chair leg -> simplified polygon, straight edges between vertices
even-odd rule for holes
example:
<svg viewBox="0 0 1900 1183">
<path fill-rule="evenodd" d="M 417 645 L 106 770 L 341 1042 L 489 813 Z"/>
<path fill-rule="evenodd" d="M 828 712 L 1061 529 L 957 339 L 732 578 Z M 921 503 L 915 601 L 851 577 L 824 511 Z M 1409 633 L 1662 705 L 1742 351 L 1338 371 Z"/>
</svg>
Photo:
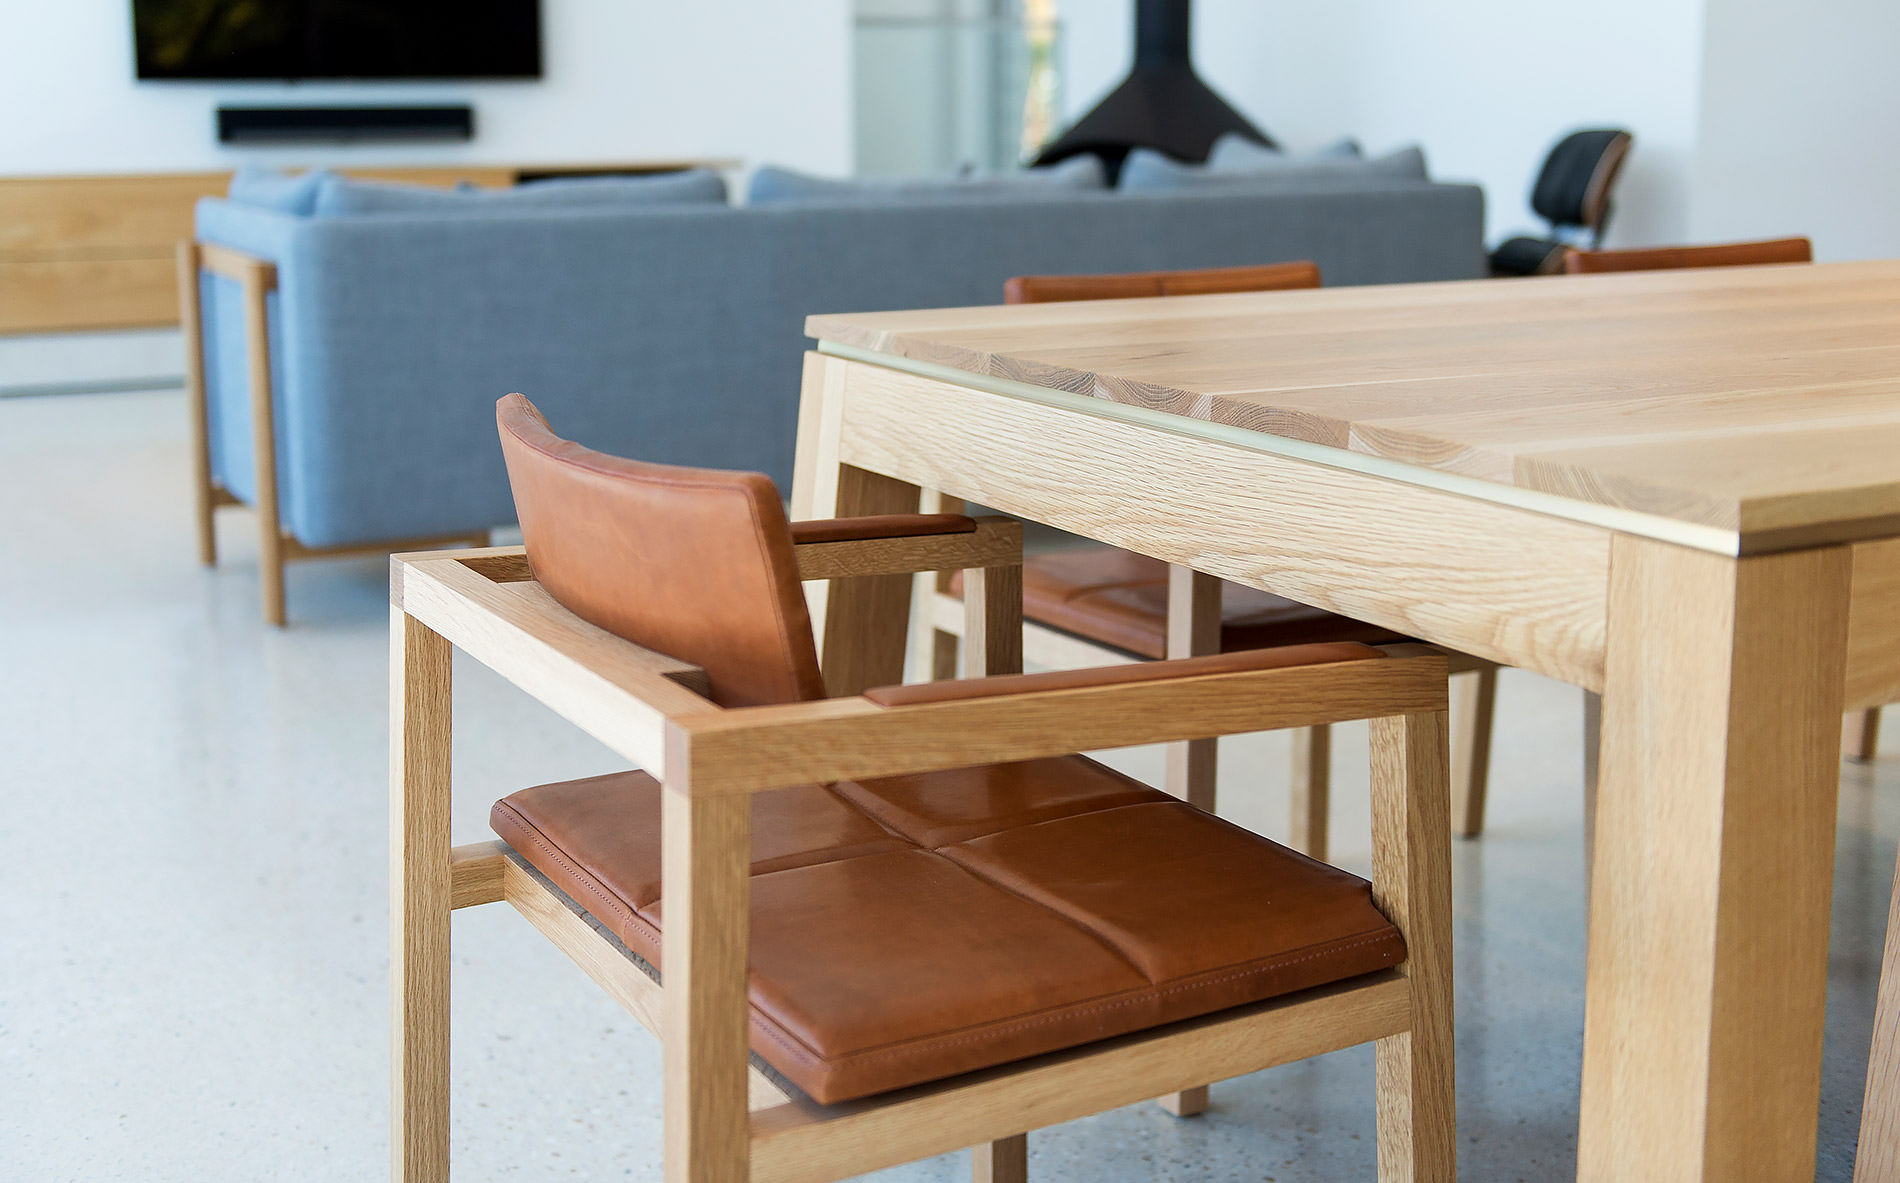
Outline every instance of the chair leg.
<svg viewBox="0 0 1900 1183">
<path fill-rule="evenodd" d="M 1330 725 L 1294 729 L 1291 786 L 1291 811 L 1290 846 L 1322 862 L 1327 859 L 1330 797 Z"/>
<path fill-rule="evenodd" d="M 1028 1177 L 1027 1164 L 1027 1134 L 1001 1139 L 972 1149 L 972 1183 L 1026 1183 Z"/>
<path fill-rule="evenodd" d="M 1217 741 L 1212 738 L 1168 745 L 1166 751 L 1165 791 L 1207 812 L 1216 812 Z"/>
<path fill-rule="evenodd" d="M 1184 1118 L 1201 1115 L 1209 1106 L 1209 1086 L 1200 1086 L 1159 1098 L 1157 1102 L 1161 1107 L 1175 1117 Z"/>
<path fill-rule="evenodd" d="M 1583 881 L 1586 921 L 1591 894 L 1597 809 L 1598 771 L 1601 729 L 1602 702 L 1600 694 L 1585 690 L 1584 696 L 1583 749 L 1583 804 L 1584 808 L 1583 827 Z"/>
<path fill-rule="evenodd" d="M 1864 762 L 1874 759 L 1877 751 L 1881 708 L 1873 708 L 1864 711 L 1849 713 L 1844 717 L 1843 738 L 1843 754 L 1849 761 Z"/>
<path fill-rule="evenodd" d="M 398 609 L 392 611 L 391 912 L 392 1067 L 391 1140 L 392 1183 L 447 1183 L 449 1176 L 449 1020 L 451 883 L 450 830 L 451 663 L 449 642 Z"/>
<path fill-rule="evenodd" d="M 1453 824 L 1455 832 L 1461 837 L 1474 838 L 1482 833 L 1485 813 L 1498 671 L 1496 666 L 1486 666 L 1453 679 L 1453 711 L 1454 739 L 1451 763 Z"/>
<path fill-rule="evenodd" d="M 941 629 L 932 629 L 931 681 L 952 680 L 958 678 L 960 657 L 959 649 L 960 639 L 956 634 Z"/>
<path fill-rule="evenodd" d="M 284 570 L 274 423 L 274 402 L 268 332 L 266 278 L 255 272 L 243 281 L 246 322 L 248 374 L 251 396 L 253 458 L 263 616 L 266 623 L 280 627 L 286 623 L 283 580 Z"/>
<path fill-rule="evenodd" d="M 1379 1178 L 1410 1183 L 1452 1183 L 1456 1175 L 1449 814 L 1447 792 L 1446 714 L 1439 712 L 1371 720 L 1373 888 L 1375 902 L 1406 939 L 1407 957 L 1401 968 L 1411 986 L 1409 1030 L 1377 1041 L 1375 1052 Z"/>
<path fill-rule="evenodd" d="M 1900 1178 L 1900 877 L 1890 907 L 1854 1175 L 1855 1183 L 1883 1183 Z"/>
</svg>

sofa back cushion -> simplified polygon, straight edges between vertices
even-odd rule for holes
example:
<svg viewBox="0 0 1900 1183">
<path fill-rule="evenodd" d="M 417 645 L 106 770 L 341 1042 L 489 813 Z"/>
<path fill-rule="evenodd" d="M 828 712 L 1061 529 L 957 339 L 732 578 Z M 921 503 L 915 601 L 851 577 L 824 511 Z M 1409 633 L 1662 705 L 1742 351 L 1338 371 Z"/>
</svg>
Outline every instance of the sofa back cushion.
<svg viewBox="0 0 1900 1183">
<path fill-rule="evenodd" d="M 273 210 L 300 216 L 313 214 L 318 193 L 324 181 L 336 179 L 325 170 L 313 169 L 297 174 L 255 165 L 245 165 L 236 170 L 227 191 L 227 199 L 237 204 Z"/>
<path fill-rule="evenodd" d="M 800 203 L 902 205 L 952 200 L 1015 200 L 1040 196 L 1067 196 L 1079 191 L 1100 190 L 1107 186 L 1101 159 L 1085 153 L 1053 166 L 1005 173 L 975 173 L 958 177 L 918 179 L 869 178 L 840 179 L 820 177 L 774 166 L 763 166 L 754 173 L 746 198 L 749 205 Z"/>
<path fill-rule="evenodd" d="M 1289 157 L 1264 149 L 1227 148 L 1220 164 L 1195 165 L 1182 163 L 1154 150 L 1138 148 L 1129 153 L 1120 176 L 1119 188 L 1126 191 L 1166 192 L 1209 188 L 1250 189 L 1317 182 L 1335 184 L 1361 182 L 1423 182 L 1429 179 L 1422 149 L 1412 145 L 1373 159 L 1349 155 Z"/>
<path fill-rule="evenodd" d="M 531 182 L 504 189 L 452 188 L 354 180 L 326 175 L 315 189 L 313 212 L 324 217 L 384 213 L 460 213 L 563 208 L 614 208 L 638 205 L 724 204 L 728 193 L 722 176 L 709 170 L 697 169 L 646 176 L 614 176 L 559 179 Z"/>
</svg>

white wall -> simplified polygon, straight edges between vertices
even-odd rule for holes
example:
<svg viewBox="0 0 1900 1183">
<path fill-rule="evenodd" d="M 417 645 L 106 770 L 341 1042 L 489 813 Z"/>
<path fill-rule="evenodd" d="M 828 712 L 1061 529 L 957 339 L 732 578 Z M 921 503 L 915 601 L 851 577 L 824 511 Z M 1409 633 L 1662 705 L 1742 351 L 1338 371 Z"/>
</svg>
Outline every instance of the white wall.
<svg viewBox="0 0 1900 1183">
<path fill-rule="evenodd" d="M 1900 257 L 1900 35 L 1900 5 L 1890 0 L 1711 0 L 1691 219 L 1696 239 L 1714 241 L 1806 234 L 1814 240 L 1819 260 Z"/>
<path fill-rule="evenodd" d="M 0 0 L 0 175 L 211 169 L 249 161 L 555 163 L 685 156 L 733 156 L 829 172 L 847 171 L 851 160 L 849 0 L 544 0 L 544 79 L 539 82 L 446 84 L 258 84 L 136 83 L 133 74 L 129 4 L 122 0 Z M 220 102 L 243 105 L 403 102 L 470 101 L 476 106 L 477 138 L 465 144 L 401 144 L 370 147 L 222 148 L 215 141 L 213 111 Z"/>
<path fill-rule="evenodd" d="M 1585 15 L 1571 5 L 1521 0 L 1474 0 L 1426 4 L 1394 0 L 1330 0 L 1322 4 L 1263 4 L 1256 0 L 1198 0 L 1195 15 L 1196 62 L 1205 80 L 1270 135 L 1296 149 L 1353 134 L 1373 153 L 1413 142 L 1424 144 L 1434 177 L 1476 181 L 1487 190 L 1490 239 L 1542 226 L 1528 208 L 1528 192 L 1548 149 L 1563 132 L 1585 126 L 1624 126 L 1636 133 L 1637 147 L 1624 176 L 1611 242 L 1680 241 L 1688 234 L 1701 53 L 1702 0 L 1605 0 Z M 1064 0 L 1068 106 L 1078 115 L 1120 77 L 1129 60 L 1133 0 Z"/>
</svg>

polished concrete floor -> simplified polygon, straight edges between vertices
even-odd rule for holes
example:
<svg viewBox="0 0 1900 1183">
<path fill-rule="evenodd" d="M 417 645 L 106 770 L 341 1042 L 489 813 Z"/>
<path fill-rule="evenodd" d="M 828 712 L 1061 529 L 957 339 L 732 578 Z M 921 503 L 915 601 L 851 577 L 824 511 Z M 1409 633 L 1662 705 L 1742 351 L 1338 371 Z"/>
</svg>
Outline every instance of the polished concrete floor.
<svg viewBox="0 0 1900 1183">
<path fill-rule="evenodd" d="M 226 511 L 223 565 L 202 570 L 192 554 L 182 396 L 164 393 L 0 399 L 0 497 L 14 523 L 0 570 L 0 793 L 13 843 L 0 910 L 0 1180 L 362 1180 L 383 1177 L 387 1143 L 386 572 L 378 560 L 301 564 L 289 576 L 290 628 L 261 627 L 249 515 Z M 1461 1169 L 1467 1180 L 1560 1180 L 1574 1170 L 1583 957 L 1578 691 L 1524 673 L 1504 674 L 1490 830 L 1455 849 Z M 454 923 L 454 1146 L 456 1179 L 659 1178 L 659 1059 L 654 1042 L 508 908 L 460 912 Z M 1374 1157 L 1371 1055 L 1358 1049 L 1219 1085 L 1209 1114 L 1181 1122 L 1145 1104 L 1032 1136 L 1034 1178 L 1079 1181 L 1372 1179 Z M 1900 807 L 1900 756 L 1843 769 L 1819 1179 L 1849 1179 Z M 614 757 L 480 668 L 458 663 L 456 840 L 485 838 L 488 803 L 524 783 L 609 770 Z M 1273 835 L 1284 829 L 1285 739 L 1256 735 L 1224 746 L 1223 811 Z M 1363 728 L 1341 730 L 1333 837 L 1340 861 L 1363 870 L 1367 855 Z M 879 1174 L 890 1181 L 960 1180 L 967 1167 L 956 1155 Z M 1152 776 L 1155 753 L 1134 750 L 1113 761 Z"/>
</svg>

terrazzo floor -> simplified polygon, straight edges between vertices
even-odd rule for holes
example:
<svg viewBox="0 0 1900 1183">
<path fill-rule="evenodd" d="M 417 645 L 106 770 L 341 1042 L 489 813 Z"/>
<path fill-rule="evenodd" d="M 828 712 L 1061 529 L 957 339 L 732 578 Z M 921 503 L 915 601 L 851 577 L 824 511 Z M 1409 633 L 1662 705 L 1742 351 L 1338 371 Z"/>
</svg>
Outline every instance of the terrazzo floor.
<svg viewBox="0 0 1900 1183">
<path fill-rule="evenodd" d="M 260 626 L 250 517 L 222 515 L 223 565 L 202 570 L 191 552 L 183 396 L 158 393 L 0 399 L 0 498 L 15 522 L 0 574 L 0 792 L 12 845 L 0 914 L 0 1181 L 382 1179 L 387 1157 L 386 572 L 380 560 L 302 563 L 289 574 L 290 628 Z M 1489 831 L 1454 850 L 1461 1178 L 1482 1181 L 1559 1180 L 1573 1173 L 1582 1009 L 1579 692 L 1512 670 L 1503 674 Z M 459 912 L 454 923 L 453 1144 L 457 1180 L 659 1179 L 659 1054 L 654 1041 L 506 907 Z M 1031 1135 L 1031 1168 L 1037 1181 L 1337 1180 L 1374 1178 L 1372 1056 L 1361 1048 L 1218 1085 L 1208 1114 L 1183 1122 L 1147 1104 Z M 1900 756 L 1843 768 L 1818 1180 L 1849 1180 L 1900 809 Z M 489 802 L 518 786 L 615 768 L 613 756 L 476 665 L 457 663 L 455 838 L 484 839 Z M 1285 830 L 1287 745 L 1280 736 L 1247 736 L 1223 746 L 1222 812 L 1272 835 Z M 1367 861 L 1364 727 L 1345 727 L 1337 745 L 1333 841 L 1338 862 L 1363 872 Z M 967 1159 L 954 1155 L 877 1174 L 891 1183 L 967 1179 Z M 1141 776 L 1159 775 L 1159 753 L 1135 749 L 1108 758 Z"/>
</svg>

